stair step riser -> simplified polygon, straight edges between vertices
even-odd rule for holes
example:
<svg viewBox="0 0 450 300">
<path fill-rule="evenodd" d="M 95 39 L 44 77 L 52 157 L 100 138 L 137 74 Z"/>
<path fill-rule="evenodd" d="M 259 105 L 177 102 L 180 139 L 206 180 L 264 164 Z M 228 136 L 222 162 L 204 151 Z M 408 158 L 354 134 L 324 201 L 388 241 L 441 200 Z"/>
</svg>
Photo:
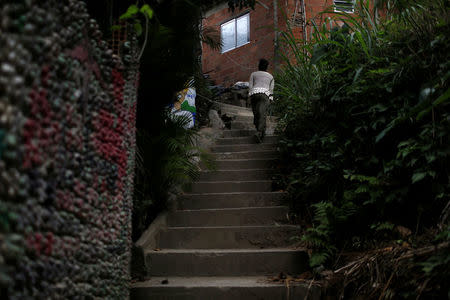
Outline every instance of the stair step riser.
<svg viewBox="0 0 450 300">
<path fill-rule="evenodd" d="M 238 106 L 226 103 L 215 101 L 213 103 L 213 108 L 217 110 L 218 109 L 231 109 L 243 111 L 251 111 L 251 109 L 249 108 Z"/>
<path fill-rule="evenodd" d="M 255 129 L 253 122 L 246 122 L 232 121 L 231 124 L 231 130 L 244 130 Z M 270 130 L 272 133 L 276 126 L 276 123 L 271 122 L 267 122 L 266 125 L 266 131 L 267 129 Z"/>
<path fill-rule="evenodd" d="M 264 151 L 269 150 L 273 151 L 277 149 L 277 145 L 273 143 L 262 143 L 260 144 L 248 144 L 226 145 L 216 145 L 211 147 L 212 151 L 217 153 L 230 152 L 237 152 L 256 151 Z"/>
<path fill-rule="evenodd" d="M 254 119 L 254 117 L 252 114 L 251 116 L 247 115 L 237 115 L 234 119 L 233 121 L 236 122 L 242 122 L 253 123 Z"/>
<path fill-rule="evenodd" d="M 253 110 L 249 107 L 237 106 L 238 105 L 229 104 L 223 103 L 225 104 L 221 104 L 214 109 L 219 110 L 223 114 L 226 112 L 234 112 L 242 114 L 253 114 L 252 111 Z"/>
<path fill-rule="evenodd" d="M 150 252 L 146 255 L 146 264 L 149 276 L 237 276 L 276 275 L 281 272 L 293 274 L 299 274 L 307 270 L 308 260 L 308 256 L 306 252 L 302 251 L 288 251 L 264 252 L 256 253 L 252 252 L 240 253 L 183 253 L 166 253 L 154 251 Z"/>
<path fill-rule="evenodd" d="M 252 136 L 248 136 L 250 137 L 241 137 L 227 138 L 223 138 L 217 139 L 216 144 L 217 145 L 231 145 L 246 144 L 250 144 L 257 143 L 256 137 Z M 277 143 L 279 137 L 275 136 L 266 136 L 264 139 L 264 143 Z"/>
<path fill-rule="evenodd" d="M 275 159 L 272 159 L 268 158 L 267 159 L 263 159 L 241 160 L 220 160 L 215 162 L 217 167 L 217 170 L 231 170 L 252 169 L 262 169 L 269 168 L 273 167 L 273 166 Z"/>
<path fill-rule="evenodd" d="M 169 217 L 168 221 L 169 227 L 189 227 L 212 226 L 240 226 L 263 225 L 273 225 L 277 223 L 287 222 L 288 207 L 279 207 L 257 208 L 226 210 L 222 209 L 212 210 L 180 211 L 173 212 Z"/>
<path fill-rule="evenodd" d="M 284 193 L 275 192 L 273 193 L 253 193 L 231 194 L 223 194 L 209 195 L 205 194 L 201 195 L 184 195 L 178 198 L 178 209 L 204 209 L 227 208 L 250 207 L 259 207 L 280 205 L 281 204 Z"/>
<path fill-rule="evenodd" d="M 230 109 L 226 108 L 220 110 L 220 115 L 222 116 L 226 115 L 224 116 L 230 117 L 234 119 L 238 116 L 250 117 L 253 118 L 253 114 L 250 110 L 246 110 Z"/>
<path fill-rule="evenodd" d="M 226 130 L 223 132 L 223 136 L 224 138 L 239 137 L 246 137 L 254 135 L 256 132 L 256 130 L 252 129 L 254 130 Z"/>
<path fill-rule="evenodd" d="M 159 248 L 164 249 L 255 249 L 264 248 L 285 247 L 292 244 L 291 238 L 299 234 L 299 228 L 292 226 L 262 226 L 260 227 L 198 227 L 170 228 L 160 233 L 160 241 Z"/>
<path fill-rule="evenodd" d="M 131 289 L 131 300 L 203 300 L 207 299 L 222 300 L 259 300 L 268 299 L 272 300 L 285 299 L 300 299 L 317 300 L 321 299 L 321 295 L 319 287 L 315 286 L 310 286 L 306 284 L 299 285 L 291 284 L 288 289 L 284 284 L 265 286 L 239 286 L 227 287 L 219 286 L 197 287 L 174 287 L 170 286 L 170 277 L 169 280 L 169 285 L 160 285 L 156 287 L 135 287 Z"/>
<path fill-rule="evenodd" d="M 253 115 L 237 115 L 234 119 L 233 121 L 238 122 L 242 122 L 253 123 L 254 118 Z M 273 123 L 277 121 L 276 118 L 276 117 L 267 116 L 266 121 L 266 122 L 270 122 Z"/>
<path fill-rule="evenodd" d="M 201 172 L 198 181 L 209 181 L 213 182 L 218 181 L 246 181 L 265 180 L 269 180 L 273 172 L 269 169 L 257 169 L 253 170 L 239 170 L 217 171 L 207 171 Z"/>
<path fill-rule="evenodd" d="M 244 113 L 246 112 L 251 113 L 251 111 L 252 111 L 250 107 L 246 107 L 221 102 L 220 104 L 218 101 L 218 105 L 214 105 L 214 109 L 223 111 L 224 110 L 233 110 L 238 111 Z"/>
<path fill-rule="evenodd" d="M 273 150 L 267 150 L 265 151 L 257 151 L 251 152 L 253 151 L 245 152 L 232 152 L 216 153 L 215 152 L 214 157 L 219 160 L 230 159 L 255 159 L 270 158 L 277 157 L 278 153 L 277 151 Z"/>
<path fill-rule="evenodd" d="M 225 193 L 248 192 L 268 192 L 272 191 L 272 181 L 258 181 L 250 182 L 252 181 L 236 182 L 231 182 L 225 181 L 223 182 L 196 182 L 192 183 L 191 188 L 191 193 Z"/>
</svg>

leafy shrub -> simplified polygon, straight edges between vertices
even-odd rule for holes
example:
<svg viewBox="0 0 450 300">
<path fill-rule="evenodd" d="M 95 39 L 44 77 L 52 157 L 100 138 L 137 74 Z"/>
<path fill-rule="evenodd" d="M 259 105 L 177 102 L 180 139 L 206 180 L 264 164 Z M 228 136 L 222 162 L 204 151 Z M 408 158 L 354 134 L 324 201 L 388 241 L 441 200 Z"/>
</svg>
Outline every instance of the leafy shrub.
<svg viewBox="0 0 450 300">
<path fill-rule="evenodd" d="M 156 216 L 160 212 L 167 208 L 168 202 L 169 192 L 174 192 L 174 189 L 195 179 L 198 175 L 198 168 L 196 164 L 203 156 L 203 152 L 195 146 L 195 141 L 198 134 L 194 129 L 185 129 L 184 126 L 190 122 L 189 118 L 181 116 L 169 117 L 169 112 L 165 110 L 159 120 L 161 122 L 158 133 L 154 132 L 150 134 L 146 131 L 138 131 L 138 137 L 139 141 L 137 154 L 136 183 L 133 212 L 133 239 L 137 240 L 142 233 Z"/>
<path fill-rule="evenodd" d="M 313 225 L 302 239 L 316 248 L 311 260 L 313 266 L 324 264 L 332 258 L 336 250 L 356 239 L 374 237 L 382 231 L 384 224 L 402 225 L 420 230 L 424 226 L 433 226 L 449 200 L 450 190 L 450 104 L 449 74 L 450 32 L 448 1 L 440 0 L 423 2 L 400 1 L 405 9 L 395 10 L 380 22 L 367 1 L 359 1 L 356 14 L 337 13 L 315 29 L 308 44 L 297 41 L 290 30 L 281 34 L 281 55 L 284 59 L 284 66 L 277 76 L 278 111 L 282 131 L 281 152 L 286 164 L 285 176 L 281 179 L 287 186 L 293 207 L 300 212 L 308 211 Z M 339 20 L 345 26 L 329 28 Z"/>
</svg>

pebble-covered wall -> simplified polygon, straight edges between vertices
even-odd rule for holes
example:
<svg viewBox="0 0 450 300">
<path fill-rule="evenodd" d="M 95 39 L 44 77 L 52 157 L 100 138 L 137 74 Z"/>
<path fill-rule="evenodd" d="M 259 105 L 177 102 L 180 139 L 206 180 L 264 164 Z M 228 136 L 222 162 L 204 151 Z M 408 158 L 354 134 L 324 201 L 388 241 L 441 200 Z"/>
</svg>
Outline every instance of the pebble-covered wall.
<svg viewBox="0 0 450 300">
<path fill-rule="evenodd" d="M 0 299 L 128 299 L 132 195 L 134 167 L 136 92 L 138 74 L 131 45 L 137 41 L 126 42 L 124 61 L 113 57 L 95 21 L 89 18 L 84 2 L 75 0 L 0 0 Z"/>
</svg>

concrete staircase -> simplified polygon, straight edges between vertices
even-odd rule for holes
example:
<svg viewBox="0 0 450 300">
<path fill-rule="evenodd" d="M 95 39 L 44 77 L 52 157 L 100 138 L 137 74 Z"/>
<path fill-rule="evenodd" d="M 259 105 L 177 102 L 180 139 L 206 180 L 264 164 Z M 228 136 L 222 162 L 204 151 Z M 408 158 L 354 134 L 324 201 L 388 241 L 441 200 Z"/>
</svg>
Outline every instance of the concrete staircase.
<svg viewBox="0 0 450 300">
<path fill-rule="evenodd" d="M 276 155 L 276 137 L 268 135 L 262 144 L 256 144 L 253 136 L 252 119 L 242 121 L 239 117 L 248 114 L 249 110 L 228 105 L 229 114 L 234 116 L 244 129 L 223 130 L 223 138 L 218 139 L 212 150 L 217 160 L 217 171 L 202 171 L 198 181 L 192 184 L 191 190 L 179 199 L 177 210 L 169 214 L 167 220 L 167 228 L 158 234 L 158 249 L 146 249 L 144 254 L 150 280 L 133 284 L 131 291 L 131 299 L 191 299 L 238 300 L 265 299 L 269 300 L 284 299 L 319 299 L 319 291 L 306 285 L 290 283 L 288 288 L 284 284 L 270 280 L 268 276 L 277 276 L 282 272 L 286 274 L 300 274 L 306 270 L 308 263 L 307 252 L 290 247 L 292 237 L 298 233 L 299 227 L 287 224 L 288 207 L 281 205 L 282 192 L 272 191 L 271 174 L 271 165 Z"/>
</svg>

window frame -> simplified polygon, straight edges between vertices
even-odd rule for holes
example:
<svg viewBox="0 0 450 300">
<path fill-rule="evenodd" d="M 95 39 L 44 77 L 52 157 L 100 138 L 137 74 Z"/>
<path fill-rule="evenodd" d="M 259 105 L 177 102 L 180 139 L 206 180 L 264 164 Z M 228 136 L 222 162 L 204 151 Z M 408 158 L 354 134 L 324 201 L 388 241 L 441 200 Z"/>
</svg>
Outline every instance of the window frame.
<svg viewBox="0 0 450 300">
<path fill-rule="evenodd" d="M 223 48 L 223 44 L 222 47 L 221 52 L 222 54 L 233 50 L 248 44 L 250 43 L 250 13 L 248 10 L 247 12 L 221 23 L 220 25 L 220 29 L 221 41 L 222 43 L 222 36 L 223 38 L 222 31 L 222 26 L 223 26 L 232 22 L 234 22 L 234 47 L 231 48 L 224 51 Z M 238 36 L 237 31 L 237 20 L 243 18 L 244 17 L 248 18 L 247 19 L 247 41 L 239 46 L 237 43 Z"/>
<path fill-rule="evenodd" d="M 343 0 L 333 0 L 334 13 L 335 12 L 341 12 L 346 13 L 353 14 L 355 10 L 356 1 L 354 0 L 347 0 L 349 1 Z M 351 2 L 352 6 L 352 7 L 351 11 L 348 11 L 339 9 L 337 4 L 335 3 L 339 1 L 340 2 Z"/>
</svg>

